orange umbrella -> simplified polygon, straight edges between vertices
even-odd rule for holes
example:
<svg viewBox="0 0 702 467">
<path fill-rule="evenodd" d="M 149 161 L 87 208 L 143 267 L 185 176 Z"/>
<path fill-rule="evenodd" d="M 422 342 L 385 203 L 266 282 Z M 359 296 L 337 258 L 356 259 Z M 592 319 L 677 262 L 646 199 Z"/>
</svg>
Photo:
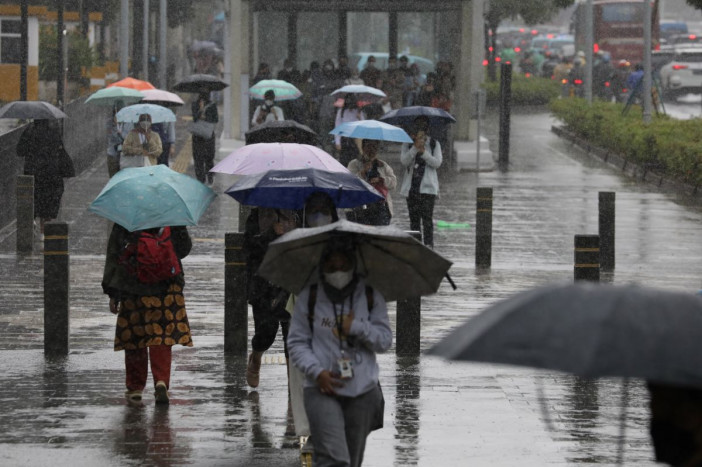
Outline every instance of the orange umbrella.
<svg viewBox="0 0 702 467">
<path fill-rule="evenodd" d="M 140 80 L 128 77 L 121 80 L 111 84 L 105 87 L 115 87 L 115 86 L 134 89 L 140 91 L 152 89 L 156 89 L 152 84 L 147 81 Z"/>
</svg>

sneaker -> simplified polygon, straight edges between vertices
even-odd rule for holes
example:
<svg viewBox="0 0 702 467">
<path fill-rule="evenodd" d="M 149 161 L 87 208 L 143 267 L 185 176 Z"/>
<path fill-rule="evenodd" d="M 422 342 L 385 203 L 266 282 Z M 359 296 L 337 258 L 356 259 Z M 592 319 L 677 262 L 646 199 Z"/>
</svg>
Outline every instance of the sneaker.
<svg viewBox="0 0 702 467">
<path fill-rule="evenodd" d="M 260 365 L 256 365 L 253 359 L 254 356 L 252 352 L 249 356 L 248 363 L 246 371 L 246 379 L 247 383 L 250 387 L 255 388 L 259 385 Z"/>
<path fill-rule="evenodd" d="M 157 404 L 169 404 L 169 396 L 166 384 L 162 381 L 157 381 L 155 388 L 155 400 Z"/>
<path fill-rule="evenodd" d="M 142 390 L 127 390 L 126 392 L 125 390 L 125 395 L 126 399 L 130 402 L 140 402 L 142 399 Z"/>
<path fill-rule="evenodd" d="M 314 448 L 311 436 L 307 436 L 303 443 L 301 443 L 301 454 L 311 454 L 314 452 Z"/>
</svg>

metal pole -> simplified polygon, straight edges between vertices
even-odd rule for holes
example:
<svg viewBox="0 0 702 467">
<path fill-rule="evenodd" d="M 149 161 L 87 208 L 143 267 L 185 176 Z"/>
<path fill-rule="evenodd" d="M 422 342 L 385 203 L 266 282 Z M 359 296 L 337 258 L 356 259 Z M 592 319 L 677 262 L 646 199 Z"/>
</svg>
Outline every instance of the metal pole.
<svg viewBox="0 0 702 467">
<path fill-rule="evenodd" d="M 231 86 L 232 80 L 231 42 L 230 34 L 231 32 L 229 15 L 232 13 L 227 8 L 224 29 L 224 74 L 223 78 L 225 82 Z M 223 121 L 223 129 L 222 138 L 227 139 L 231 138 L 231 125 L 232 113 L 231 102 L 232 102 L 230 89 L 226 89 L 223 93 Z"/>
<path fill-rule="evenodd" d="M 129 61 L 128 63 L 129 55 L 129 0 L 121 0 L 120 33 L 119 37 L 120 39 L 120 78 L 126 78 L 129 73 Z"/>
<path fill-rule="evenodd" d="M 575 235 L 574 240 L 574 280 L 587 280 L 595 282 L 599 282 L 600 278 L 600 239 L 599 235 Z"/>
<path fill-rule="evenodd" d="M 475 253 L 475 265 L 476 269 L 489 269 L 491 265 L 492 235 L 493 190 L 491 187 L 478 187 L 476 191 L 476 230 Z"/>
<path fill-rule="evenodd" d="M 149 21 L 150 23 L 149 14 L 149 0 L 143 0 L 143 25 L 142 56 L 142 67 L 143 73 L 142 75 L 144 80 L 148 81 L 149 77 L 148 69 L 149 65 Z"/>
<path fill-rule="evenodd" d="M 502 170 L 506 170 L 509 163 L 510 116 L 511 110 L 511 89 L 512 67 L 512 63 L 502 63 L 501 68 L 500 95 L 499 137 L 498 164 Z"/>
<path fill-rule="evenodd" d="M 585 78 L 584 88 L 586 101 L 590 104 L 592 103 L 592 92 L 593 70 L 593 56 L 594 42 L 593 19 L 593 0 L 587 0 L 586 9 L 586 16 L 585 20 L 586 24 L 586 48 L 585 53 L 586 57 Z"/>
<path fill-rule="evenodd" d="M 16 191 L 17 204 L 16 225 L 17 229 L 16 236 L 16 248 L 18 253 L 28 254 L 33 252 L 33 241 L 34 233 L 33 229 L 34 211 L 34 177 L 31 175 L 19 175 L 17 178 Z"/>
<path fill-rule="evenodd" d="M 65 94 L 64 81 L 64 70 L 65 66 L 63 50 L 64 50 L 64 42 L 66 38 L 64 32 L 64 0 L 59 0 L 57 5 L 58 9 L 57 14 L 57 53 L 58 57 L 57 64 L 57 101 L 58 105 L 62 110 L 64 107 Z"/>
<path fill-rule="evenodd" d="M 160 0 L 159 5 L 159 19 L 160 23 L 159 32 L 159 85 L 161 89 L 167 89 L 167 29 L 167 0 Z M 227 45 L 225 42 L 225 62 L 227 58 Z M 227 128 L 225 124 L 225 129 Z"/>
<path fill-rule="evenodd" d="M 69 348 L 69 264 L 68 241 L 68 225 L 64 222 L 47 222 L 45 226 L 44 251 L 44 348 L 45 356 L 64 356 L 68 354 Z"/>
<path fill-rule="evenodd" d="M 20 4 L 21 6 L 21 35 L 20 52 L 21 56 L 20 77 L 20 100 L 24 101 L 27 100 L 27 77 L 28 55 L 28 0 L 22 0 Z"/>
<path fill-rule="evenodd" d="M 224 302 L 225 306 L 224 327 L 224 350 L 226 354 L 232 354 L 246 356 L 247 350 L 248 322 L 246 253 L 243 249 L 244 233 L 225 233 L 225 297 Z"/>
<path fill-rule="evenodd" d="M 615 192 L 598 192 L 599 201 L 599 225 L 600 247 L 600 266 L 603 271 L 610 272 L 614 270 L 615 266 Z"/>
<path fill-rule="evenodd" d="M 421 297 L 414 297 L 412 298 L 397 301 L 396 322 L 396 354 L 400 356 L 419 356 L 420 352 L 421 330 Z M 417 241 L 421 242 L 421 233 L 417 231 L 408 231 Z"/>
<path fill-rule="evenodd" d="M 643 77 L 643 121 L 647 124 L 651 122 L 652 110 L 652 73 L 651 60 L 652 38 L 652 10 L 650 0 L 644 0 L 644 36 L 643 59 L 644 74 Z"/>
</svg>

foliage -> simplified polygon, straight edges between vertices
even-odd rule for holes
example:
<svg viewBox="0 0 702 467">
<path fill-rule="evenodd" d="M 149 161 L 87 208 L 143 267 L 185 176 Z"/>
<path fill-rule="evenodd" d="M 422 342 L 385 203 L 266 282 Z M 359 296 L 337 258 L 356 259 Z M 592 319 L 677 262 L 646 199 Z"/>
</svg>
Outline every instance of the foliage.
<svg viewBox="0 0 702 467">
<path fill-rule="evenodd" d="M 697 9 L 701 9 L 702 11 L 702 0 L 687 0 L 687 4 Z"/>
<path fill-rule="evenodd" d="M 512 105 L 546 105 L 560 94 L 561 84 L 555 81 L 549 79 L 537 77 L 526 77 L 522 75 L 516 74 L 512 76 Z M 500 95 L 500 81 L 487 81 L 482 85 L 486 90 L 487 103 L 490 105 L 495 105 L 499 103 Z"/>
<path fill-rule="evenodd" d="M 67 66 L 67 76 L 69 80 L 77 81 L 82 79 L 81 68 L 91 68 L 96 62 L 96 58 L 94 50 L 90 47 L 88 40 L 79 33 L 74 31 L 67 32 L 68 49 Z M 40 28 L 39 80 L 57 80 L 58 54 L 58 48 L 57 27 L 49 25 L 45 25 Z"/>
<path fill-rule="evenodd" d="M 501 21 L 508 18 L 513 18 L 519 15 L 527 25 L 532 25 L 542 23 L 548 21 L 558 10 L 569 6 L 573 4 L 575 0 L 491 0 L 485 14 L 485 18 L 489 26 L 495 30 Z"/>
<path fill-rule="evenodd" d="M 622 115 L 623 105 L 600 101 L 588 106 L 584 99 L 559 99 L 551 102 L 551 112 L 564 123 L 566 129 L 608 151 L 618 154 L 633 163 L 653 166 L 685 182 L 697 185 L 702 183 L 702 166 L 699 161 L 702 150 L 702 126 L 699 119 L 681 121 L 672 119 L 666 116 L 656 116 L 648 126 L 642 122 L 640 107 L 632 107 L 627 115 Z"/>
</svg>

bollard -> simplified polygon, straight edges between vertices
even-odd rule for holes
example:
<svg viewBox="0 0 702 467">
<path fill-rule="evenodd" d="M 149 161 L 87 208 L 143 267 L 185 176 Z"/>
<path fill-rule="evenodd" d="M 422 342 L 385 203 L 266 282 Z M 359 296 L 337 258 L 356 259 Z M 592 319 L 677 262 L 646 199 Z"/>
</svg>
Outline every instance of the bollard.
<svg viewBox="0 0 702 467">
<path fill-rule="evenodd" d="M 500 98 L 499 134 L 498 164 L 501 170 L 506 170 L 509 163 L 510 124 L 511 104 L 511 93 L 512 63 L 504 63 L 501 65 Z"/>
<path fill-rule="evenodd" d="M 490 187 L 479 187 L 476 191 L 477 195 L 476 210 L 476 222 L 475 267 L 479 269 L 487 269 L 491 267 L 492 229 L 492 219 L 493 189 Z"/>
<path fill-rule="evenodd" d="M 602 271 L 611 272 L 615 269 L 615 192 L 599 192 L 599 225 L 600 247 L 600 267 Z"/>
<path fill-rule="evenodd" d="M 63 222 L 49 222 L 44 225 L 44 347 L 45 356 L 63 356 L 68 355 L 69 347 L 69 260 L 68 245 L 68 225 Z"/>
<path fill-rule="evenodd" d="M 420 352 L 421 306 L 421 297 L 414 297 L 409 299 L 398 300 L 396 308 L 396 354 L 400 356 L 419 356 Z M 417 241 L 421 242 L 421 233 L 417 231 L 408 231 Z"/>
<path fill-rule="evenodd" d="M 225 238 L 225 286 L 224 353 L 245 356 L 247 352 L 248 320 L 246 258 L 243 248 L 244 233 L 226 233 Z"/>
<path fill-rule="evenodd" d="M 599 282 L 600 278 L 600 239 L 599 235 L 575 235 L 574 247 L 574 280 L 586 280 L 595 282 Z"/>
<path fill-rule="evenodd" d="M 16 248 L 18 253 L 32 253 L 34 234 L 33 228 L 34 214 L 34 177 L 30 175 L 19 175 L 17 178 L 16 191 L 17 204 L 16 209 Z"/>
</svg>

